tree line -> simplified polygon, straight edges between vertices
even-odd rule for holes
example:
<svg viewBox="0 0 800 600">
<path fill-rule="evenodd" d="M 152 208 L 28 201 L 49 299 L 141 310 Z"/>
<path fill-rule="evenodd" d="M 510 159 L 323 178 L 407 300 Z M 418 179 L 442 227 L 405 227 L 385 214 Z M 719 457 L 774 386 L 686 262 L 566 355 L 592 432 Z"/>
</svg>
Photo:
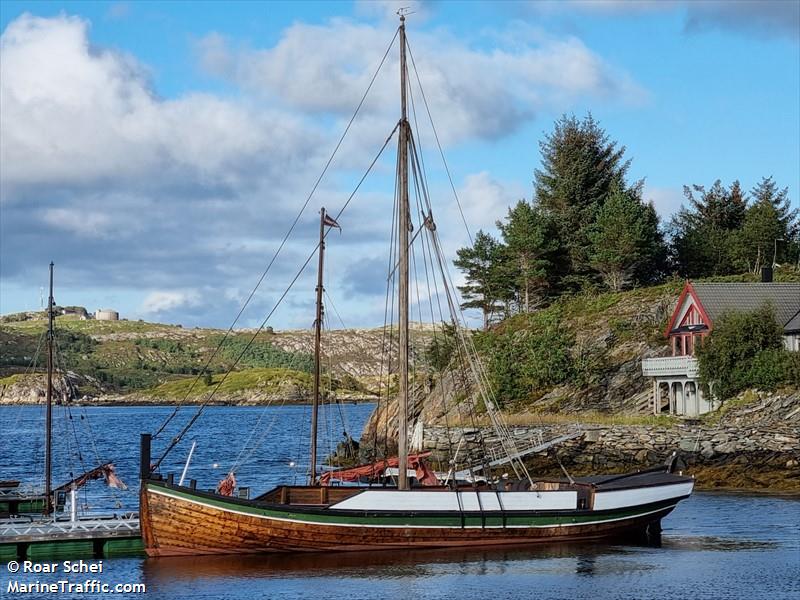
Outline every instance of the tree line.
<svg viewBox="0 0 800 600">
<path fill-rule="evenodd" d="M 708 188 L 701 185 L 684 186 L 687 203 L 664 225 L 652 204 L 643 197 L 644 180 L 628 182 L 631 160 L 625 156 L 626 148 L 613 140 L 590 114 L 582 119 L 564 115 L 540 144 L 542 166 L 534 171 L 534 198 L 519 200 L 497 224 L 499 238 L 485 231 L 478 231 L 470 246 L 458 250 L 455 265 L 465 274 L 466 284 L 459 287 L 464 301 L 462 307 L 482 310 L 485 329 L 492 320 L 531 311 L 551 303 L 556 297 L 588 289 L 620 290 L 635 286 L 651 285 L 674 275 L 693 278 L 753 272 L 771 264 L 797 263 L 800 258 L 800 222 L 797 209 L 792 209 L 787 188 L 781 189 L 771 177 L 765 177 L 747 194 L 736 180 L 727 187 L 718 179 Z"/>
</svg>

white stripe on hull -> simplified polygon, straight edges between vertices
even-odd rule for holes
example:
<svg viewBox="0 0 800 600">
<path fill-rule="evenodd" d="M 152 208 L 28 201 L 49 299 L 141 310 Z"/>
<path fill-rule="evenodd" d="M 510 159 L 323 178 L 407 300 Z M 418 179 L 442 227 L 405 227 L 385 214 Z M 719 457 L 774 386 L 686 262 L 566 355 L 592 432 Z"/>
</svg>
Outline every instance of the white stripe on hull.
<svg viewBox="0 0 800 600">
<path fill-rule="evenodd" d="M 692 481 L 674 484 L 659 486 L 610 491 L 601 491 L 595 492 L 593 508 L 597 510 L 603 510 L 633 507 L 660 501 L 687 496 L 692 493 L 694 482 Z"/>
<path fill-rule="evenodd" d="M 367 490 L 331 506 L 335 509 L 362 510 L 378 510 L 386 512 L 433 511 L 495 511 L 568 510 L 577 508 L 577 491 L 509 492 L 441 491 L 409 490 Z"/>
</svg>

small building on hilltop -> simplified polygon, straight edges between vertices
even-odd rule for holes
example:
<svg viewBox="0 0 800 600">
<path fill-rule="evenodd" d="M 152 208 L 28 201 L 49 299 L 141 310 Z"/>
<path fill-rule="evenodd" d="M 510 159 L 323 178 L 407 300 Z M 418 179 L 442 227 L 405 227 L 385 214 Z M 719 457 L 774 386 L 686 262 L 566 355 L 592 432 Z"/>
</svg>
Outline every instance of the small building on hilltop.
<svg viewBox="0 0 800 600">
<path fill-rule="evenodd" d="M 767 303 L 773 305 L 778 323 L 783 329 L 784 344 L 790 351 L 800 351 L 800 283 L 775 283 L 768 281 L 759 283 L 686 283 L 665 332 L 671 346 L 672 356 L 659 358 L 650 358 L 642 360 L 642 373 L 653 378 L 653 414 L 667 413 L 676 415 L 697 416 L 718 408 L 718 402 L 712 398 L 706 397 L 700 385 L 698 367 L 695 350 L 713 330 L 715 324 L 724 314 L 736 311 L 747 312 L 755 310 Z"/>
<path fill-rule="evenodd" d="M 98 309 L 95 313 L 95 320 L 112 321 L 119 321 L 119 313 L 112 309 Z"/>
</svg>

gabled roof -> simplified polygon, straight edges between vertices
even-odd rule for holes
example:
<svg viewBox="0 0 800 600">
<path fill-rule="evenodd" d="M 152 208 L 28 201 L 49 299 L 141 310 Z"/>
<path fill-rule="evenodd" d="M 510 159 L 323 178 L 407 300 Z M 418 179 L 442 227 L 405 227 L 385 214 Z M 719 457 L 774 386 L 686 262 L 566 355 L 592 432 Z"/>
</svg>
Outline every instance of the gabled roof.
<svg viewBox="0 0 800 600">
<path fill-rule="evenodd" d="M 787 331 L 800 329 L 800 283 L 776 283 L 692 283 L 691 286 L 696 296 L 712 323 L 727 312 L 742 311 L 747 312 L 756 310 L 766 303 L 771 303 L 775 310 L 778 323 Z"/>
</svg>

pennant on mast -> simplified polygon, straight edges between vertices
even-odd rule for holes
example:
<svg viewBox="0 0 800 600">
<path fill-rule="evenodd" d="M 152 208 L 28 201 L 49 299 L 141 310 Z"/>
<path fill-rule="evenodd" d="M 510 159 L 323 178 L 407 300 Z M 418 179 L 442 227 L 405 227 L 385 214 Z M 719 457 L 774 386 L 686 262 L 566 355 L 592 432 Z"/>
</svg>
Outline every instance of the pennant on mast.
<svg viewBox="0 0 800 600">
<path fill-rule="evenodd" d="M 329 215 L 330 214 L 325 213 L 323 218 L 323 222 L 325 226 L 336 228 L 341 231 L 341 227 L 336 220 Z"/>
</svg>

